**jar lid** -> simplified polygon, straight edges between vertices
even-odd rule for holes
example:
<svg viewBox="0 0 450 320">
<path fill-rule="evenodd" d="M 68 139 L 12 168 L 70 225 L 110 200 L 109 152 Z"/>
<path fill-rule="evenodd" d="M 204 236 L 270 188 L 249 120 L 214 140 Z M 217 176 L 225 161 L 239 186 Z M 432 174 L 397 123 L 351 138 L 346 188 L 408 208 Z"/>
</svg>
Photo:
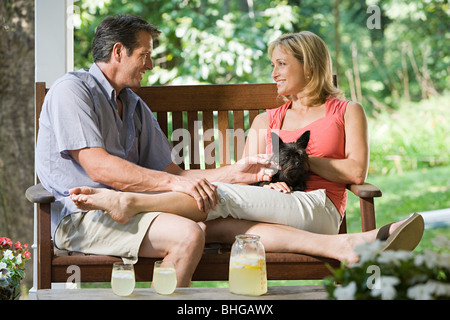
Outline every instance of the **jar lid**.
<svg viewBox="0 0 450 320">
<path fill-rule="evenodd" d="M 236 235 L 235 238 L 237 240 L 254 240 L 258 241 L 260 240 L 260 236 L 259 235 L 249 234 L 239 234 L 241 235 Z"/>
</svg>

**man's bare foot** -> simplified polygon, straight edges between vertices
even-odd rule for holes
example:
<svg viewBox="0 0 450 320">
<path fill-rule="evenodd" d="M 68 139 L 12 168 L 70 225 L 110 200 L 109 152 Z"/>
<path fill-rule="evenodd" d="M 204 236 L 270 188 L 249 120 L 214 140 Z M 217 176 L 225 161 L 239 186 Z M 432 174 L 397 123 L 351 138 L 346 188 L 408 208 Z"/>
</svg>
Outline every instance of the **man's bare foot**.
<svg viewBox="0 0 450 320">
<path fill-rule="evenodd" d="M 137 213 L 133 209 L 132 201 L 127 193 L 118 192 L 113 190 L 102 188 L 79 187 L 69 190 L 69 192 L 71 199 L 77 207 L 82 210 L 102 210 L 106 212 L 117 222 L 123 224 L 127 222 L 131 217 Z"/>
</svg>

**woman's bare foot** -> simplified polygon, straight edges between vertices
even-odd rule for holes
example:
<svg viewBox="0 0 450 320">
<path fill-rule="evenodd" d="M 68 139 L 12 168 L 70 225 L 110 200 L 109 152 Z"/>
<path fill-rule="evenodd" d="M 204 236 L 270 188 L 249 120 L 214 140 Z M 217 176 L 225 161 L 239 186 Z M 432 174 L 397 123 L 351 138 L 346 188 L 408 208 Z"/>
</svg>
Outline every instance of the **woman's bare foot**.
<svg viewBox="0 0 450 320">
<path fill-rule="evenodd" d="M 101 210 L 106 211 L 116 222 L 123 224 L 127 222 L 131 217 L 137 213 L 133 207 L 133 202 L 130 197 L 131 194 L 119 192 L 113 190 L 102 188 L 79 187 L 69 190 L 69 192 L 71 199 L 80 210 Z"/>
<path fill-rule="evenodd" d="M 336 251 L 336 258 L 341 261 L 345 261 L 349 265 L 355 264 L 359 261 L 359 257 L 355 250 L 356 247 L 365 243 L 371 243 L 375 241 L 378 233 L 379 229 L 375 229 L 370 231 L 358 233 L 354 233 L 337 235 L 341 237 L 339 242 L 339 247 Z M 389 228 L 389 235 L 396 231 L 407 219 L 397 222 L 391 224 Z"/>
</svg>

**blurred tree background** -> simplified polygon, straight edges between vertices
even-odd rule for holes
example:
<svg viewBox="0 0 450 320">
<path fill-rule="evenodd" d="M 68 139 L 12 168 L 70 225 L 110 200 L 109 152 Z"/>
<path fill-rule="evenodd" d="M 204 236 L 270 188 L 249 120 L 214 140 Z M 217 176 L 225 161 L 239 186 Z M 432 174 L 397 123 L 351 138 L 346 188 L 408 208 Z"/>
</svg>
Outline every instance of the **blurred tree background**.
<svg viewBox="0 0 450 320">
<path fill-rule="evenodd" d="M 361 103 L 372 120 L 383 119 L 383 126 L 378 120 L 372 124 L 372 155 L 371 172 L 380 173 L 449 163 L 448 147 L 450 143 L 448 108 L 448 84 L 450 80 L 450 32 L 450 8 L 447 0 L 382 1 L 370 0 L 342 0 L 326 1 L 304 0 L 148 0 L 135 1 L 84 0 L 76 1 L 75 32 L 75 68 L 89 68 L 92 62 L 90 47 L 96 26 L 105 16 L 122 13 L 129 13 L 139 15 L 158 27 L 163 32 L 155 45 L 154 59 L 155 69 L 146 74 L 142 85 L 250 83 L 271 82 L 271 64 L 267 54 L 268 44 L 282 34 L 307 30 L 314 32 L 327 43 L 334 59 L 334 71 L 338 76 L 339 87 L 347 94 L 347 98 Z M 420 103 L 431 98 L 433 103 Z M 397 118 L 405 119 L 400 123 Z"/>
<path fill-rule="evenodd" d="M 24 194 L 27 187 L 34 183 L 34 25 L 34 2 L 27 0 L 1 0 L 0 5 L 0 237 L 8 237 L 14 242 L 19 241 L 23 244 L 28 243 L 30 252 L 33 242 L 33 205 L 26 200 Z M 26 285 L 31 288 L 32 272 L 32 261 L 26 263 Z"/>
<path fill-rule="evenodd" d="M 161 84 L 263 82 L 270 81 L 271 66 L 266 53 L 268 44 L 283 33 L 309 30 L 319 35 L 328 45 L 334 58 L 335 71 L 340 79 L 340 86 L 347 92 L 351 93 L 351 98 L 375 109 L 381 104 L 392 106 L 401 98 L 419 100 L 443 91 L 449 82 L 450 59 L 448 55 L 449 47 L 450 8 L 446 0 L 385 1 L 353 0 L 318 1 L 310 0 L 170 0 L 113 1 L 85 0 L 74 2 L 80 9 L 75 34 L 75 66 L 87 67 L 91 64 L 90 46 L 96 26 L 108 14 L 129 13 L 139 15 L 161 29 L 162 33 L 154 56 L 156 66 L 143 84 Z M 367 9 L 374 4 L 379 10 L 372 11 Z"/>
</svg>

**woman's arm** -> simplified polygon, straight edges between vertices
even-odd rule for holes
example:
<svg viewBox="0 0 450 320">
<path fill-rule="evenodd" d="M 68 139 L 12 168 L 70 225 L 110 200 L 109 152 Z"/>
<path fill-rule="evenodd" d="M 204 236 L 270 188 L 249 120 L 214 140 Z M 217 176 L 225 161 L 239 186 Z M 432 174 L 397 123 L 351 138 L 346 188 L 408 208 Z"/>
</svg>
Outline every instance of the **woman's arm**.
<svg viewBox="0 0 450 320">
<path fill-rule="evenodd" d="M 345 159 L 338 159 L 322 158 L 311 156 L 309 157 L 311 171 L 331 181 L 347 184 L 363 184 L 367 175 L 369 160 L 369 151 L 368 136 L 367 119 L 363 108 L 359 103 L 349 102 L 347 106 L 344 118 L 345 120 Z"/>
<path fill-rule="evenodd" d="M 243 158 L 250 156 L 254 156 L 260 154 L 266 154 L 266 140 L 267 130 L 269 126 L 269 120 L 268 116 L 266 112 L 264 112 L 255 117 L 252 124 L 247 137 L 243 154 Z"/>
</svg>

